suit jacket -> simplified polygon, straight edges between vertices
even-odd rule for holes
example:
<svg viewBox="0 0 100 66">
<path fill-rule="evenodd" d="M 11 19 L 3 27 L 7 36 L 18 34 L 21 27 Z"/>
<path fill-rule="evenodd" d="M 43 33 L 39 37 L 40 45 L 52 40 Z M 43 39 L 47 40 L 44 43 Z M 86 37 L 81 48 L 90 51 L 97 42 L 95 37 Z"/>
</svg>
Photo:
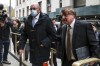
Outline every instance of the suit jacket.
<svg viewBox="0 0 100 66">
<path fill-rule="evenodd" d="M 89 56 L 91 57 L 95 56 L 93 57 L 99 57 L 100 59 L 100 52 L 99 54 L 100 50 L 99 51 L 100 47 L 99 49 L 99 43 L 97 39 L 96 41 L 96 37 L 92 27 L 90 23 L 80 21 L 76 20 L 75 19 L 74 29 L 73 29 L 72 44 L 72 50 L 76 61 L 77 59 L 78 61 L 77 52 L 76 54 L 76 49 L 81 48 L 86 46 L 87 48 L 88 46 Z M 63 54 L 62 52 L 62 61 L 65 57 L 64 58 L 65 54 L 65 50 L 66 52 L 65 47 L 65 39 L 66 35 L 67 25 L 63 25 L 62 30 L 62 38 L 61 36 L 62 41 L 61 39 L 63 49 L 62 50 Z"/>
<path fill-rule="evenodd" d="M 43 13 L 40 13 L 40 15 L 38 21 L 35 25 L 33 29 L 32 22 L 33 17 L 30 15 L 29 16 L 25 23 L 25 28 L 24 28 L 22 33 L 21 36 L 19 46 L 20 44 L 19 48 L 22 49 L 24 48 L 27 38 L 29 39 L 30 53 L 30 59 L 31 63 L 37 64 L 42 63 L 48 60 L 50 55 L 50 51 L 51 41 L 53 41 L 55 38 L 55 32 L 53 28 L 53 24 L 52 26 L 51 21 L 49 17 L 47 17 L 49 16 Z M 43 47 L 40 46 L 42 43 Z"/>
</svg>

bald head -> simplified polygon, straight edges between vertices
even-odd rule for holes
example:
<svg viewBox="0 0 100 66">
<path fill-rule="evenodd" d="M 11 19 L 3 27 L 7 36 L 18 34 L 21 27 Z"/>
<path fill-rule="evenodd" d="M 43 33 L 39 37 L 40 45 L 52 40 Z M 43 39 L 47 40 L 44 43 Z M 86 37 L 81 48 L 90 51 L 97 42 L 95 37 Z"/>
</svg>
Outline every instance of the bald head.
<svg viewBox="0 0 100 66">
<path fill-rule="evenodd" d="M 41 10 L 39 4 L 38 3 L 34 3 L 30 6 L 30 10 L 31 9 L 37 10 L 36 9 L 40 11 Z"/>
<path fill-rule="evenodd" d="M 40 7 L 38 3 L 33 3 L 30 7 L 31 15 L 35 17 L 41 12 L 41 11 Z"/>
<path fill-rule="evenodd" d="M 39 4 L 38 3 L 34 3 L 30 6 L 35 6 L 39 7 Z"/>
</svg>

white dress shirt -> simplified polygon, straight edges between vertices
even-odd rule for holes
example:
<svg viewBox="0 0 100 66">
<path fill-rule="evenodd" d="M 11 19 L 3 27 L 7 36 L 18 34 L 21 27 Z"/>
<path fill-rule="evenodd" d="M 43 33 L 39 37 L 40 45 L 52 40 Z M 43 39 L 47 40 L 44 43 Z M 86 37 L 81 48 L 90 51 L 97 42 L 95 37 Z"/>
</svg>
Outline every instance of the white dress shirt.
<svg viewBox="0 0 100 66">
<path fill-rule="evenodd" d="M 33 18 L 32 23 L 33 28 L 34 27 L 38 20 L 40 15 L 40 13 L 35 17 Z"/>
</svg>

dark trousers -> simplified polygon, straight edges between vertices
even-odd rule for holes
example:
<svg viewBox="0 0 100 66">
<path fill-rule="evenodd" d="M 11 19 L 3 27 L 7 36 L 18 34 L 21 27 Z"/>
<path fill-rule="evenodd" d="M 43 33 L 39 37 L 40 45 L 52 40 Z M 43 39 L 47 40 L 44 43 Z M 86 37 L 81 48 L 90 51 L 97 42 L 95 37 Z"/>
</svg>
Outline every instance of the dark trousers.
<svg viewBox="0 0 100 66">
<path fill-rule="evenodd" d="M 72 63 L 76 61 L 77 60 L 70 60 L 70 62 L 67 58 L 66 54 L 65 52 L 62 60 L 62 66 L 72 66 Z"/>
<path fill-rule="evenodd" d="M 10 40 L 0 40 L 0 62 L 3 60 L 7 60 L 8 53 L 10 42 Z M 3 48 L 4 50 L 4 52 L 2 52 L 2 50 Z M 3 58 L 2 56 L 3 54 Z M 3 47 L 4 45 L 4 48 Z"/>
<path fill-rule="evenodd" d="M 28 52 L 29 51 L 25 50 L 25 59 L 27 62 L 28 58 Z"/>
<path fill-rule="evenodd" d="M 3 41 L 4 51 L 3 56 L 3 60 L 7 60 L 8 52 L 9 50 L 10 40 L 5 40 L 7 41 Z"/>
<path fill-rule="evenodd" d="M 56 54 L 57 53 L 53 53 L 53 62 L 54 66 L 57 66 Z"/>
<path fill-rule="evenodd" d="M 76 61 L 75 60 L 71 60 L 69 61 L 65 59 L 64 61 L 63 59 L 62 66 L 72 66 L 72 63 Z"/>
<path fill-rule="evenodd" d="M 30 49 L 29 44 L 26 44 L 25 47 L 25 59 L 27 62 L 29 55 Z"/>
<path fill-rule="evenodd" d="M 2 49 L 3 45 L 1 39 L 0 42 L 0 64 L 2 60 Z"/>
</svg>

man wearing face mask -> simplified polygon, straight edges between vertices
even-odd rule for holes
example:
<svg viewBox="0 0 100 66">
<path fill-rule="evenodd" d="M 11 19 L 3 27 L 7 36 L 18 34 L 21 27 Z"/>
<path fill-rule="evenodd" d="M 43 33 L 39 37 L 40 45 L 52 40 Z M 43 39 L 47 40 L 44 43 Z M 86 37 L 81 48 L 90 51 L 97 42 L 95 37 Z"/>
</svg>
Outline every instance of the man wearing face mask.
<svg viewBox="0 0 100 66">
<path fill-rule="evenodd" d="M 30 53 L 30 61 L 32 64 L 32 66 L 43 66 L 43 64 L 49 60 L 50 52 L 51 41 L 54 41 L 55 39 L 55 33 L 54 28 L 52 24 L 50 19 L 47 14 L 42 13 L 40 7 L 37 3 L 35 3 L 31 5 L 30 8 L 31 13 L 26 20 L 25 25 L 25 26 L 21 35 L 20 41 L 19 43 L 19 47 L 20 51 L 19 49 L 20 54 L 22 54 L 24 47 L 26 43 L 26 40 L 29 39 Z"/>
</svg>

